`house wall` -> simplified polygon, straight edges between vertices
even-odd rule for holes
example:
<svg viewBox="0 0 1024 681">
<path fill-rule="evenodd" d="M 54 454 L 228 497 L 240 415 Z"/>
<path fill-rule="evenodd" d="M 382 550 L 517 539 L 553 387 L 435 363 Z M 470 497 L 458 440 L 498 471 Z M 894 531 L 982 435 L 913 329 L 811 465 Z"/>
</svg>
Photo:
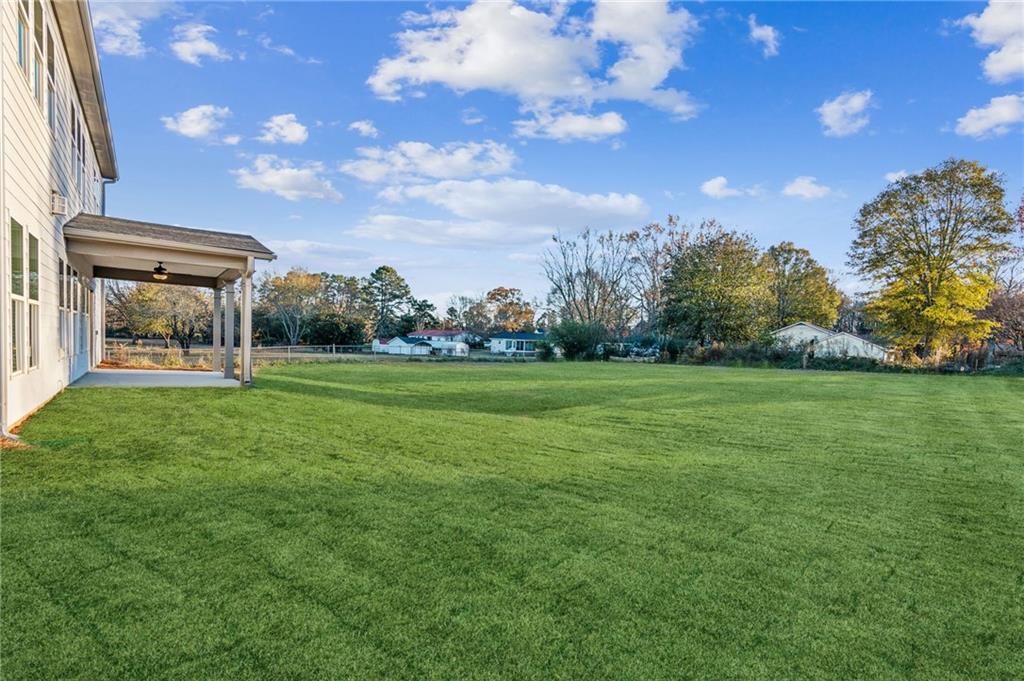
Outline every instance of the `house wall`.
<svg viewBox="0 0 1024 681">
<path fill-rule="evenodd" d="M 859 357 L 875 359 L 883 362 L 887 356 L 885 350 L 875 344 L 848 334 L 842 333 L 831 337 L 819 345 L 816 355 L 834 357 Z"/>
<path fill-rule="evenodd" d="M 3 0 L 0 9 L 0 205 L 3 223 L 0 229 L 0 284 L 2 344 L 2 422 L 5 428 L 29 414 L 90 368 L 94 361 L 89 350 L 99 332 L 101 304 L 88 266 L 73 260 L 69 263 L 80 275 L 69 287 L 78 300 L 78 310 L 59 307 L 60 262 L 68 263 L 62 232 L 63 223 L 80 211 L 100 213 L 102 187 L 92 142 L 81 113 L 81 105 L 50 1 Z M 16 220 L 24 229 L 25 294 L 28 290 L 28 234 L 39 241 L 38 302 L 12 291 L 11 220 Z M 37 305 L 39 323 L 36 366 L 28 367 L 29 313 Z M 41 98 L 35 98 L 32 76 L 36 56 L 35 13 L 42 18 L 43 40 L 39 46 Z M 18 14 L 24 15 L 28 25 L 28 76 L 19 65 Z M 53 35 L 53 124 L 51 128 L 47 35 Z M 67 197 L 67 216 L 57 216 L 51 214 L 51 190 Z M 22 361 L 16 372 L 13 367 L 13 333 L 21 334 Z M 71 129 L 81 130 L 83 158 L 77 155 Z M 17 300 L 23 311 L 19 324 L 12 317 L 12 300 Z M 79 181 L 76 167 L 82 168 Z"/>
<path fill-rule="evenodd" d="M 811 342 L 820 343 L 832 335 L 830 332 L 823 332 L 813 327 L 802 324 L 798 324 L 788 328 L 773 332 L 773 336 L 778 339 L 781 344 L 792 346 L 800 346 L 805 345 Z"/>
</svg>

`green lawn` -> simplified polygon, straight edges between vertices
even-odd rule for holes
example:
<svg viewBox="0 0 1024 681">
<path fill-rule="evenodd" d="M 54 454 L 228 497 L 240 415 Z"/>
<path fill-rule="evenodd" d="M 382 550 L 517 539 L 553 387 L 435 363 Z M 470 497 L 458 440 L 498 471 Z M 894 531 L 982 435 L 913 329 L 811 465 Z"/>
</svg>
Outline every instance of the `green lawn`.
<svg viewBox="0 0 1024 681">
<path fill-rule="evenodd" d="M 826 678 L 1013 679 L 1024 677 L 1024 379 L 856 374 L 609 364 L 500 365 L 395 363 L 295 366 L 262 370 L 252 390 L 69 390 L 40 412 L 21 432 L 34 448 L 3 452 L 0 507 L 2 675 L 4 679 L 221 678 L 563 679 Z"/>
</svg>

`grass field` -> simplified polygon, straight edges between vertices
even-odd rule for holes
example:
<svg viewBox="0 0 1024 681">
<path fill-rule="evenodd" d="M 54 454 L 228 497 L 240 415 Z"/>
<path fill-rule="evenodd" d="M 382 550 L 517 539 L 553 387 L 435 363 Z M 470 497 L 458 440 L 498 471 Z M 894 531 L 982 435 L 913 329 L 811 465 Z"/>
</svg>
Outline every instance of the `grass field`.
<svg viewBox="0 0 1024 681">
<path fill-rule="evenodd" d="M 307 366 L 264 369 L 250 391 L 70 389 L 30 421 L 21 432 L 33 448 L 2 452 L 0 652 L 3 678 L 160 678 L 543 679 L 832 678 L 1007 679 L 1024 678 L 1024 379 L 882 375 L 605 364 L 493 365 L 408 364 Z"/>
</svg>

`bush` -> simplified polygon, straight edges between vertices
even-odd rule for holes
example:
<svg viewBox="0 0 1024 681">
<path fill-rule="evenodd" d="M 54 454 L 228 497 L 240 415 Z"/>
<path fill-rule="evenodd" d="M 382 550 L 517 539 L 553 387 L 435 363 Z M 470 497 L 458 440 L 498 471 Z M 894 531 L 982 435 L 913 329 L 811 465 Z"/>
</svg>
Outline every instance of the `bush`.
<svg viewBox="0 0 1024 681">
<path fill-rule="evenodd" d="M 549 329 L 549 336 L 552 342 L 561 347 L 564 357 L 569 360 L 595 360 L 598 356 L 598 346 L 607 338 L 607 333 L 603 325 L 596 323 L 584 323 L 572 321 L 565 321 Z"/>
<path fill-rule="evenodd" d="M 554 345 L 547 341 L 541 340 L 535 342 L 535 356 L 537 360 L 546 362 L 554 360 L 556 355 Z"/>
</svg>

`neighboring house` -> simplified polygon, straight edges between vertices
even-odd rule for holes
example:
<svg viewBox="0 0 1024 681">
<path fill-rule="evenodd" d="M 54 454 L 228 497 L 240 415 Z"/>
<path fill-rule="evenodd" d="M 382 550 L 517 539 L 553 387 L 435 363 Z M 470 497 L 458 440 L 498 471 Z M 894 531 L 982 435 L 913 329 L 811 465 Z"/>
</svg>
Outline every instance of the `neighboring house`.
<svg viewBox="0 0 1024 681">
<path fill-rule="evenodd" d="M 491 336 L 489 340 L 490 353 L 495 354 L 502 354 L 512 356 L 532 356 L 536 353 L 535 345 L 537 341 L 546 340 L 546 335 L 538 332 L 503 332 Z"/>
<path fill-rule="evenodd" d="M 3 0 L 0 4 L 0 193 L 0 412 L 1 435 L 101 361 L 104 343 L 104 278 L 204 286 L 226 292 L 227 308 L 233 310 L 235 281 L 242 282 L 241 382 L 252 377 L 245 330 L 251 330 L 251 277 L 256 259 L 272 259 L 274 254 L 250 237 L 105 217 L 105 186 L 119 177 L 88 3 L 83 0 Z M 215 325 L 215 337 L 232 336 L 233 325 Z M 226 344 L 225 356 L 234 354 Z"/>
<path fill-rule="evenodd" d="M 405 355 L 430 355 L 433 348 L 430 342 L 422 339 L 407 337 L 394 337 L 389 339 L 374 339 L 372 346 L 373 352 L 386 354 Z"/>
<path fill-rule="evenodd" d="M 473 339 L 471 334 L 462 329 L 421 329 L 410 333 L 407 336 L 414 338 L 421 338 L 430 341 L 440 341 L 462 343 L 468 343 Z"/>
<path fill-rule="evenodd" d="M 860 357 L 874 359 L 881 362 L 886 360 L 889 354 L 887 349 L 866 339 L 844 332 L 840 332 L 832 335 L 817 345 L 815 352 L 817 356 L 837 357 Z"/>
<path fill-rule="evenodd" d="M 844 332 L 831 331 L 807 322 L 797 322 L 770 333 L 780 344 L 795 348 L 806 348 L 817 356 L 834 357 L 861 357 L 885 361 L 889 355 L 889 350 L 869 340 Z"/>
<path fill-rule="evenodd" d="M 469 347 L 466 343 L 445 341 L 434 341 L 416 337 L 407 336 L 388 339 L 374 339 L 372 346 L 373 352 L 385 354 L 410 355 L 434 355 L 464 357 L 469 357 Z"/>
<path fill-rule="evenodd" d="M 794 347 L 799 347 L 813 343 L 817 344 L 833 335 L 835 332 L 807 322 L 797 322 L 774 331 L 770 334 L 782 345 Z"/>
</svg>

